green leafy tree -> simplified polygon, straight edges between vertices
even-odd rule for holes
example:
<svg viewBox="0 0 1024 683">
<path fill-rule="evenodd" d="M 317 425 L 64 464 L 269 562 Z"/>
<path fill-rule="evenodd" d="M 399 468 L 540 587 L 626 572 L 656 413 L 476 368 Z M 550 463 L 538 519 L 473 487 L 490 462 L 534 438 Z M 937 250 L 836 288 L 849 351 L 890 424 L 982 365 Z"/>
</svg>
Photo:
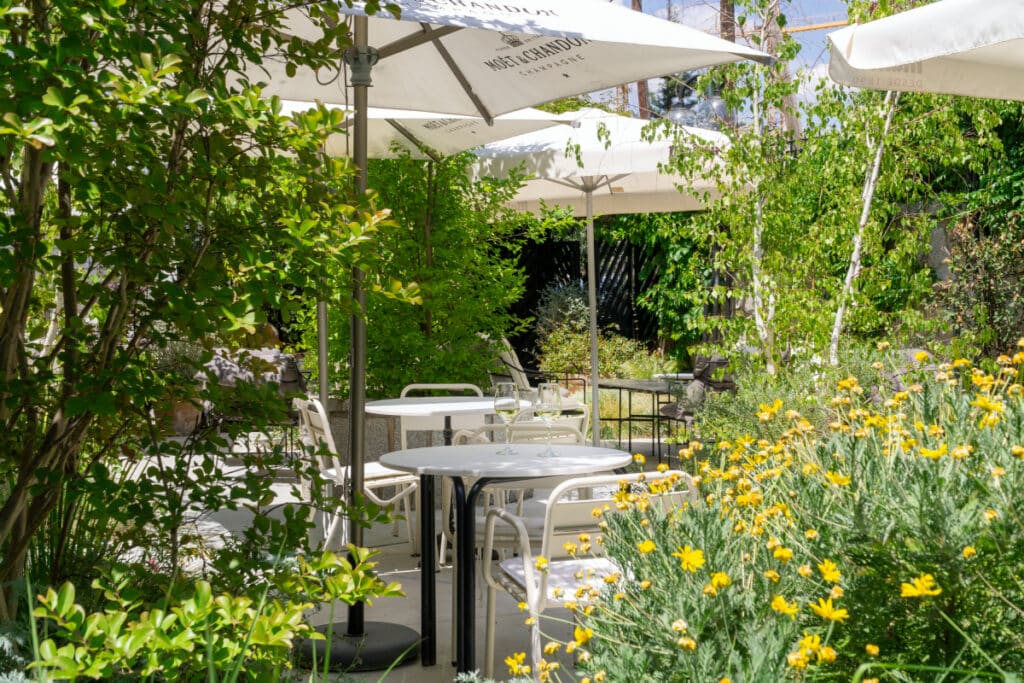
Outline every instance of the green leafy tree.
<svg viewBox="0 0 1024 683">
<path fill-rule="evenodd" d="M 712 179 L 717 190 L 704 197 L 708 209 L 685 226 L 685 236 L 710 248 L 713 269 L 724 275 L 722 283 L 705 294 L 708 301 L 740 313 L 734 317 L 698 319 L 699 330 L 728 345 L 755 344 L 771 374 L 790 348 L 828 354 L 834 362 L 844 335 L 912 340 L 941 328 L 943 320 L 927 316 L 932 276 L 926 261 L 929 234 L 942 217 L 941 205 L 954 206 L 1003 155 L 994 132 L 1004 119 L 990 103 L 937 96 L 847 91 L 823 80 L 816 85 L 815 98 L 800 110 L 801 134 L 796 133 L 792 100 L 796 86 L 786 75 L 785 63 L 795 57 L 797 45 L 777 31 L 786 22 L 779 1 L 738 3 L 741 22 L 757 25 L 756 42 L 779 57 L 775 65 L 740 64 L 723 67 L 706 77 L 728 84 L 721 93 L 737 116 L 736 125 L 722 127 L 730 142 L 723 150 L 697 146 L 673 165 L 686 176 Z M 865 18 L 875 5 L 851 3 L 851 16 Z"/>
<path fill-rule="evenodd" d="M 964 353 L 996 354 L 1024 335 L 1024 302 L 1020 294 L 1020 283 L 1024 273 L 1024 230 L 1021 219 L 1024 214 L 1024 129 L 1021 104 L 986 102 L 984 112 L 996 117 L 999 122 L 994 128 L 993 146 L 1004 150 L 978 177 L 976 189 L 967 196 L 962 212 L 951 215 L 950 256 L 951 279 L 937 284 L 939 300 L 947 312 Z"/>
<path fill-rule="evenodd" d="M 410 382 L 486 382 L 488 370 L 493 370 L 499 349 L 492 343 L 520 329 L 523 323 L 507 311 L 522 294 L 526 278 L 516 259 L 521 245 L 545 232 L 549 223 L 505 208 L 523 179 L 516 173 L 505 180 L 485 179 L 474 181 L 467 176 L 468 155 L 460 155 L 428 162 L 408 158 L 370 161 L 369 184 L 377 190 L 378 202 L 391 208 L 392 228 L 381 234 L 372 254 L 363 255 L 368 268 L 416 285 L 419 306 L 399 297 L 383 282 L 368 302 L 367 388 L 374 395 L 395 395 Z M 345 358 L 349 348 L 348 322 L 336 316 L 331 321 L 330 352 L 333 359 Z M 311 340 L 314 330 L 310 320 L 306 334 Z"/>
<path fill-rule="evenodd" d="M 91 465 L 133 450 L 144 427 L 152 423 L 151 407 L 168 396 L 198 399 L 193 383 L 160 375 L 150 365 L 151 352 L 175 340 L 226 339 L 254 328 L 264 307 L 292 308 L 291 291 L 328 297 L 342 288 L 326 287 L 318 275 L 348 260 L 350 247 L 371 237 L 381 216 L 362 212 L 346 201 L 351 176 L 345 162 L 321 159 L 318 150 L 333 120 L 320 113 L 292 121 L 281 116 L 246 73 L 271 55 L 291 65 L 325 66 L 346 42 L 343 23 L 329 4 L 293 7 L 325 32 L 321 42 L 293 41 L 282 32 L 283 7 L 268 0 L 180 1 L 34 0 L 23 5 L 0 5 L 0 263 L 0 586 L 0 620 L 15 614 L 13 581 L 21 575 L 29 546 L 69 488 Z"/>
<path fill-rule="evenodd" d="M 710 262 L 707 252 L 687 228 L 687 223 L 694 218 L 694 214 L 676 213 L 628 214 L 611 217 L 606 224 L 614 239 L 627 239 L 644 246 L 650 256 L 639 275 L 644 280 L 656 273 L 652 286 L 640 296 L 638 303 L 656 316 L 659 326 L 659 334 L 674 357 L 684 356 L 688 346 L 699 340 L 706 298 L 703 290 L 711 284 L 713 275 L 709 266 Z"/>
</svg>

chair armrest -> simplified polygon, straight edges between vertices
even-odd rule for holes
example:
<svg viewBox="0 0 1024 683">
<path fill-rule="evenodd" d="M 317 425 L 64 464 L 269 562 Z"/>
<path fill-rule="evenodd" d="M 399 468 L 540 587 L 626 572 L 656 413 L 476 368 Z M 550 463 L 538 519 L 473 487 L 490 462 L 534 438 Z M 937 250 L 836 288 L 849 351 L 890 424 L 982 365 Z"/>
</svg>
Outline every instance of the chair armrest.
<svg viewBox="0 0 1024 683">
<path fill-rule="evenodd" d="M 495 588 L 500 587 L 492 575 L 492 564 L 491 559 L 494 546 L 494 532 L 496 524 L 499 520 L 509 525 L 514 529 L 519 549 L 519 553 L 524 562 L 524 570 L 528 583 L 535 585 L 533 561 L 527 529 L 522 519 L 502 508 L 491 508 L 487 511 L 483 552 L 483 576 L 490 587 Z"/>
</svg>

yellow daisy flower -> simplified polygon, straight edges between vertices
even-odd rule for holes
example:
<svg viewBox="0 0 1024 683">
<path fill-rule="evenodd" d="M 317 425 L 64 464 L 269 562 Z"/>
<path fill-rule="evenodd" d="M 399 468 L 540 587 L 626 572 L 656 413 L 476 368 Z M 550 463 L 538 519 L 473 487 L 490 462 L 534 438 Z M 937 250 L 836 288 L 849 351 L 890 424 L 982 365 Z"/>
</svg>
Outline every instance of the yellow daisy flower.
<svg viewBox="0 0 1024 683">
<path fill-rule="evenodd" d="M 703 551 L 698 549 L 691 548 L 690 544 L 677 548 L 677 551 L 671 554 L 680 560 L 680 565 L 681 569 L 695 573 L 705 562 Z"/>
<path fill-rule="evenodd" d="M 825 599 L 819 598 L 817 604 L 810 604 L 809 606 L 812 611 L 823 619 L 841 623 L 849 617 L 849 612 L 845 609 L 839 608 L 835 608 L 832 603 L 832 598 Z"/>
<path fill-rule="evenodd" d="M 901 597 L 907 598 L 913 597 L 937 596 L 943 591 L 935 582 L 934 577 L 930 574 L 924 573 L 913 579 L 911 583 L 901 583 Z"/>
</svg>

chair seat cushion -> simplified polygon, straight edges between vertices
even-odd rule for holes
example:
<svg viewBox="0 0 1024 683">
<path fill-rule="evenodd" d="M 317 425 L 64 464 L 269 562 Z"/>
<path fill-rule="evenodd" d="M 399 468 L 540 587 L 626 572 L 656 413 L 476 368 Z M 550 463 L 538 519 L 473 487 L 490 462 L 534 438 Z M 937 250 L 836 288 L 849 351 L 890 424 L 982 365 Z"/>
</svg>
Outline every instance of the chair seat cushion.
<svg viewBox="0 0 1024 683">
<path fill-rule="evenodd" d="M 368 481 L 377 479 L 388 478 L 414 479 L 418 481 L 418 477 L 413 474 L 389 468 L 377 462 L 368 462 L 364 464 L 364 479 Z"/>
<path fill-rule="evenodd" d="M 604 577 L 621 572 L 613 561 L 605 557 L 571 559 L 552 561 L 548 563 L 547 601 L 557 603 L 563 600 L 572 599 L 579 587 L 588 586 L 599 591 L 605 585 Z M 525 593 L 526 579 L 522 557 L 513 557 L 500 562 L 499 566 L 503 573 L 497 577 L 502 586 L 511 593 L 521 596 Z"/>
<path fill-rule="evenodd" d="M 416 475 L 388 468 L 376 462 L 365 463 L 364 470 L 364 485 L 368 487 L 375 487 L 414 484 L 418 483 L 420 477 Z M 336 469 L 332 467 L 321 471 L 325 478 L 338 482 L 341 480 Z M 348 477 L 348 468 L 344 467 L 342 475 Z"/>
</svg>

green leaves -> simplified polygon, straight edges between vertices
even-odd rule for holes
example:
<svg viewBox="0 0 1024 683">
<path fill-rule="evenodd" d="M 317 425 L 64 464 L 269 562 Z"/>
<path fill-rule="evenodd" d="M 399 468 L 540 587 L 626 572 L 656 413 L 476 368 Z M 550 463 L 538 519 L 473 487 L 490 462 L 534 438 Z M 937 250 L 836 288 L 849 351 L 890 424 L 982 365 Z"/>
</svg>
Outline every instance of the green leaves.
<svg viewBox="0 0 1024 683">
<path fill-rule="evenodd" d="M 288 654 L 296 639 L 313 635 L 313 630 L 304 620 L 304 612 L 313 606 L 308 603 L 265 600 L 258 605 L 250 598 L 222 594 L 214 596 L 209 582 L 197 581 L 191 593 L 173 601 L 168 609 L 155 608 L 139 611 L 139 606 L 120 602 L 115 608 L 89 614 L 75 602 L 75 587 L 67 582 L 57 591 L 50 589 L 40 597 L 34 615 L 59 625 L 62 645 L 52 638 L 39 643 L 37 660 L 30 665 L 49 680 L 67 680 L 108 677 L 115 671 L 121 674 L 132 672 L 146 676 L 161 674 L 181 681 L 202 678 L 208 666 L 223 672 L 237 671 L 242 661 L 249 672 L 259 675 L 278 670 L 289 663 Z"/>
<path fill-rule="evenodd" d="M 36 149 L 53 146 L 56 142 L 53 133 L 53 120 L 46 117 L 38 117 L 26 122 L 21 120 L 15 112 L 8 112 L 3 115 L 2 119 L 6 125 L 0 127 L 0 135 L 9 135 L 16 136 L 29 145 Z"/>
<path fill-rule="evenodd" d="M 21 575 L 21 557 L 32 557 L 31 571 L 59 579 L 72 569 L 90 579 L 105 550 L 126 541 L 172 555 L 171 531 L 181 526 L 183 488 L 192 500 L 237 507 L 240 490 L 262 502 L 267 493 L 251 481 L 231 489 L 207 469 L 197 468 L 194 480 L 172 467 L 140 481 L 93 477 L 85 464 L 99 461 L 116 470 L 137 456 L 162 425 L 161 406 L 171 397 L 228 405 L 234 398 L 194 386 L 194 373 L 162 373 L 151 367 L 156 350 L 170 343 L 234 347 L 266 321 L 268 310 L 293 310 L 322 291 L 343 302 L 354 245 L 371 242 L 386 220 L 383 213 L 350 200 L 351 165 L 319 155 L 334 119 L 294 126 L 250 85 L 246 75 L 270 55 L 316 69 L 336 51 L 289 40 L 283 30 L 283 7 L 268 0 L 216 3 L 199 13 L 191 2 L 127 3 L 117 0 L 49 3 L 46 12 L 27 21 L 25 5 L 0 0 L 0 177 L 0 275 L 6 301 L 0 336 L 21 341 L 3 355 L 0 388 L 2 479 L 11 484 L 0 492 L 0 578 Z M 324 28 L 330 45 L 344 44 L 344 24 L 329 6 L 292 8 Z M 244 411 L 253 429 L 283 410 L 279 395 L 252 393 Z M 304 537 L 304 521 L 296 516 L 269 524 L 264 538 Z M 71 525 L 65 515 L 77 509 L 92 513 Z M 330 273 L 345 273 L 343 283 L 323 278 Z M 404 296 L 388 284 L 389 295 Z"/>
<path fill-rule="evenodd" d="M 390 216 L 378 211 L 371 221 L 345 225 L 339 238 L 356 243 L 372 239 L 373 247 L 360 249 L 360 267 L 367 273 L 368 309 L 368 384 L 371 394 L 390 395 L 411 381 L 451 381 L 454 368 L 462 381 L 483 382 L 496 355 L 481 350 L 480 334 L 496 340 L 520 324 L 507 310 L 520 295 L 524 279 L 515 259 L 518 245 L 547 231 L 538 221 L 509 212 L 503 205 L 513 195 L 519 179 L 470 182 L 465 174 L 466 156 L 459 156 L 428 164 L 408 158 L 370 161 L 369 185 L 377 190 L 371 206 L 389 206 Z M 345 358 L 349 342 L 346 317 L 332 314 L 330 340 L 331 359 Z M 339 261 L 327 264 L 329 277 L 348 291 L 349 264 Z M 306 346 L 314 348 L 315 318 L 310 311 L 305 320 Z M 289 229 L 301 234 L 305 223 L 295 222 Z M 324 297 L 338 295 L 338 288 Z"/>
</svg>

